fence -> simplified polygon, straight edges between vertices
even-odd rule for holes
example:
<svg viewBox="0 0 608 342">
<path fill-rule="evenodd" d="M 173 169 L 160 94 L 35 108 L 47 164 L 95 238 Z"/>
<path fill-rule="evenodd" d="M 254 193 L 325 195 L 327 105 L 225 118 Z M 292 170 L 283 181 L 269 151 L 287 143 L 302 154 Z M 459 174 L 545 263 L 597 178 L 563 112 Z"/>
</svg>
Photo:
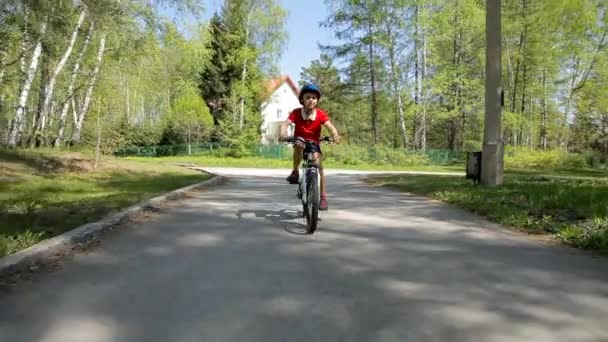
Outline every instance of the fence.
<svg viewBox="0 0 608 342">
<path fill-rule="evenodd" d="M 130 146 L 120 147 L 114 154 L 121 157 L 134 156 L 154 157 L 167 156 L 194 155 L 212 155 L 217 151 L 223 148 L 229 147 L 226 145 L 214 143 L 201 143 L 199 144 L 193 144 L 189 145 L 185 144 L 179 145 L 145 146 Z"/>
<path fill-rule="evenodd" d="M 414 156 L 425 159 L 430 165 L 447 165 L 457 163 L 464 163 L 466 156 L 466 152 L 454 151 L 443 149 L 428 149 L 424 151 L 408 151 L 386 147 L 367 147 L 338 145 L 340 146 L 329 146 L 325 149 L 327 157 L 339 159 L 343 159 L 346 153 L 362 161 L 372 162 L 384 158 L 394 160 L 396 164 L 401 164 L 396 160 L 404 160 L 400 157 Z M 198 143 L 189 145 L 143 146 L 132 146 L 119 148 L 115 153 L 116 156 L 137 156 L 150 157 L 173 156 L 213 156 L 218 157 L 233 156 L 234 152 L 230 144 L 216 143 Z M 259 144 L 244 149 L 240 153 L 250 156 L 272 159 L 281 159 L 290 158 L 292 151 L 291 146 L 280 144 L 273 144 L 267 145 Z"/>
</svg>

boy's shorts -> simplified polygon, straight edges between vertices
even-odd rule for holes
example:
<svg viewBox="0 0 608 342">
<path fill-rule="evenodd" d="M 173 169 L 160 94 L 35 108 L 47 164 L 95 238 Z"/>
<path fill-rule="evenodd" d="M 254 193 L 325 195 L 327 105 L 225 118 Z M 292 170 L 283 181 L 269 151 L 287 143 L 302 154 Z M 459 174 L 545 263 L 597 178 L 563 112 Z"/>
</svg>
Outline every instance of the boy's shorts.
<svg viewBox="0 0 608 342">
<path fill-rule="evenodd" d="M 314 143 L 316 144 L 310 144 L 305 148 L 303 152 L 304 154 L 317 152 L 321 154 L 321 155 L 323 154 L 319 143 Z"/>
</svg>

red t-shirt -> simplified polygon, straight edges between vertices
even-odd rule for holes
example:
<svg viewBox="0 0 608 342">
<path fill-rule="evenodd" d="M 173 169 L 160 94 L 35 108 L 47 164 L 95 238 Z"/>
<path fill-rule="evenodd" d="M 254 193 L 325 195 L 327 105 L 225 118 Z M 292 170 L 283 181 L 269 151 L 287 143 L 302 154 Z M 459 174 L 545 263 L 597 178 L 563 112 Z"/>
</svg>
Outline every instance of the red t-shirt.
<svg viewBox="0 0 608 342">
<path fill-rule="evenodd" d="M 326 112 L 319 108 L 316 108 L 316 117 L 312 120 L 304 120 L 302 117 L 302 108 L 297 108 L 292 111 L 287 119 L 295 124 L 294 137 L 301 137 L 305 139 L 312 140 L 319 142 L 321 134 L 322 125 L 329 121 L 329 118 Z"/>
</svg>

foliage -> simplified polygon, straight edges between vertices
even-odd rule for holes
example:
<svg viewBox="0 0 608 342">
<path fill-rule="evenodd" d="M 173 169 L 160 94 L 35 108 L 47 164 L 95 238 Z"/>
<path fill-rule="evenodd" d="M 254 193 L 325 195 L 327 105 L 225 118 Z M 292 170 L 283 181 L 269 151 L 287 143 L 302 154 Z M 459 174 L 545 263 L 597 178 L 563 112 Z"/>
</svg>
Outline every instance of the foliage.
<svg viewBox="0 0 608 342">
<path fill-rule="evenodd" d="M 286 34 L 283 27 L 287 12 L 274 0 L 227 0 L 224 9 L 208 23 L 201 19 L 202 3 L 191 0 L 167 0 L 154 2 L 134 0 L 120 2 L 104 0 L 63 2 L 10 1 L 2 6 L 0 61 L 0 126 L 3 138 L 15 137 L 15 144 L 27 144 L 41 137 L 40 145 L 53 144 L 60 147 L 70 140 L 75 144 L 96 145 L 97 121 L 100 117 L 106 137 L 117 134 L 111 140 L 118 145 L 128 146 L 186 141 L 189 137 L 198 141 L 221 136 L 222 125 L 231 125 L 232 136 L 240 136 L 243 130 L 258 137 L 259 93 L 261 81 L 271 77 L 284 45 Z M 62 55 L 66 55 L 64 68 L 54 73 Z M 187 23 L 179 18 L 186 12 L 196 21 Z M 51 110 L 45 112 L 43 102 L 50 97 Z M 56 84 L 54 92 L 48 92 L 49 84 Z M 207 111 L 212 114 L 213 124 L 209 123 Z M 11 139 L 2 140 L 12 146 Z"/>
<path fill-rule="evenodd" d="M 594 165 L 588 165 L 587 161 L 583 155 L 570 153 L 557 149 L 545 151 L 526 148 L 510 148 L 512 149 L 507 149 L 504 161 L 506 169 L 539 169 L 546 170 L 569 169 L 577 169 Z"/>
</svg>

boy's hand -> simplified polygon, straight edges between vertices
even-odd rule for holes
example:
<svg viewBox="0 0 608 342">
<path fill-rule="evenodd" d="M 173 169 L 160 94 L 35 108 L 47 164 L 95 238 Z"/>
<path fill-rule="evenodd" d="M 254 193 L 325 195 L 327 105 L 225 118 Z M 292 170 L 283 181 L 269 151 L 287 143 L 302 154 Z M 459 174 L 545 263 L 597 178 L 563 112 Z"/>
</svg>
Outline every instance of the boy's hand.
<svg viewBox="0 0 608 342">
<path fill-rule="evenodd" d="M 332 136 L 334 137 L 332 138 L 335 143 L 340 144 L 342 140 L 341 136 L 336 134 L 337 135 Z"/>
</svg>

